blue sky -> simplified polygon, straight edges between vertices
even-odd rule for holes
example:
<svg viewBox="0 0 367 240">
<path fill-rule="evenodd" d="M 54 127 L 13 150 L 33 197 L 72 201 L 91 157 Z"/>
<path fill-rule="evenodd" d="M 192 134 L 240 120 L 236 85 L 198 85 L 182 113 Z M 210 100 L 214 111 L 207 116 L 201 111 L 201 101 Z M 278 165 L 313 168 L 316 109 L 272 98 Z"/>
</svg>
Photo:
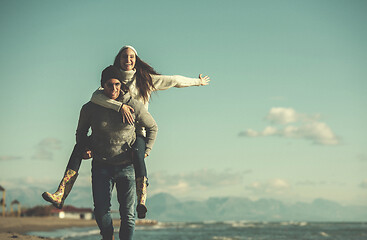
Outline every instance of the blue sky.
<svg viewBox="0 0 367 240">
<path fill-rule="evenodd" d="M 103 1 L 3 1 L 0 8 L 1 43 L 0 48 L 0 76 L 3 92 L 0 96 L 1 125 L 0 152 L 0 185 L 6 188 L 59 183 L 75 140 L 75 130 L 81 106 L 89 100 L 92 93 L 99 85 L 101 71 L 110 64 L 121 47 L 127 44 L 134 46 L 142 59 L 149 63 L 161 74 L 197 77 L 200 72 L 212 78 L 210 86 L 168 90 L 154 94 L 150 106 L 150 111 L 159 125 L 158 140 L 147 162 L 151 184 L 149 193 L 169 192 L 183 199 L 203 199 L 213 196 L 240 196 L 252 199 L 273 198 L 287 202 L 308 201 L 318 198 L 324 198 L 344 204 L 367 205 L 367 142 L 365 137 L 367 120 L 366 95 L 367 58 L 366 1 Z M 90 161 L 84 161 L 77 185 L 90 185 Z"/>
</svg>

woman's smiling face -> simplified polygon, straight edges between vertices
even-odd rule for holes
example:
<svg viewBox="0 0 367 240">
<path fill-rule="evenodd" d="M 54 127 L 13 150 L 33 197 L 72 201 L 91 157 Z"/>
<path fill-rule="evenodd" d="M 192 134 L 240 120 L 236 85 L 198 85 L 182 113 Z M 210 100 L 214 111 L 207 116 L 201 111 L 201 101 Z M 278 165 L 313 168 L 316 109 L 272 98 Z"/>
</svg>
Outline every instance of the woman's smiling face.
<svg viewBox="0 0 367 240">
<path fill-rule="evenodd" d="M 123 70 L 128 71 L 133 70 L 135 66 L 136 61 L 136 57 L 135 53 L 132 49 L 128 48 L 127 48 L 122 51 L 120 59 L 120 65 Z"/>
</svg>

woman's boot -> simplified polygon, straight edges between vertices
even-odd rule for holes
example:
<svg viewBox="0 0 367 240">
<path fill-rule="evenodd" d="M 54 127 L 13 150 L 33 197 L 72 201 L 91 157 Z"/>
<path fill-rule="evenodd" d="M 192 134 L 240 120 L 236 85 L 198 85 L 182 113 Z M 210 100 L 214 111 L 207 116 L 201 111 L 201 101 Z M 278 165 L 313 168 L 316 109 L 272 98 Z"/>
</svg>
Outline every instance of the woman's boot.
<svg viewBox="0 0 367 240">
<path fill-rule="evenodd" d="M 64 202 L 66 198 L 70 192 L 78 175 L 79 174 L 75 171 L 71 169 L 67 169 L 63 178 L 61 181 L 57 190 L 54 194 L 49 194 L 51 193 L 45 192 L 41 195 L 45 200 L 53 204 L 56 208 L 61 209 L 63 206 Z"/>
<path fill-rule="evenodd" d="M 145 218 L 146 216 L 147 209 L 145 205 L 147 196 L 147 179 L 144 175 L 143 177 L 137 177 L 136 180 L 136 184 L 137 202 L 137 206 L 136 211 L 137 209 L 138 218 Z"/>
</svg>

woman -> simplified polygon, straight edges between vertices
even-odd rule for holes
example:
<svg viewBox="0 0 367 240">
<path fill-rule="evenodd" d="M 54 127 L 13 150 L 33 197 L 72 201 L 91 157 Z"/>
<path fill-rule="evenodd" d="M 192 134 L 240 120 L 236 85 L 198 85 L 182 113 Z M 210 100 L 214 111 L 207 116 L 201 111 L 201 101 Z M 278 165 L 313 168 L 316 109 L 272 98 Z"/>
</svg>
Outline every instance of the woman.
<svg viewBox="0 0 367 240">
<path fill-rule="evenodd" d="M 124 78 L 123 82 L 128 86 L 132 97 L 144 103 L 145 106 L 148 110 L 148 105 L 151 94 L 153 91 L 164 90 L 174 87 L 179 88 L 193 86 L 208 85 L 210 80 L 208 76 L 204 77 L 200 74 L 198 79 L 189 78 L 177 75 L 173 76 L 168 76 L 160 75 L 149 65 L 139 58 L 136 50 L 131 46 L 124 46 L 119 52 L 115 58 L 114 62 L 114 66 L 120 69 Z M 134 164 L 136 176 L 137 190 L 143 189 L 144 191 L 137 192 L 138 200 L 138 205 L 137 207 L 138 217 L 144 216 L 147 210 L 145 206 L 146 196 L 147 174 L 144 159 L 147 155 L 145 152 L 145 141 L 144 139 L 145 133 L 143 128 L 137 124 L 136 128 L 137 140 L 134 146 L 135 149 Z M 130 124 L 133 120 L 130 115 L 130 110 L 133 111 L 127 105 L 126 107 L 120 103 L 107 98 L 102 94 L 102 90 L 97 90 L 92 96 L 91 101 L 104 107 L 112 109 L 116 111 L 120 111 Z"/>
<path fill-rule="evenodd" d="M 81 109 L 76 135 L 77 140 L 77 144 L 84 148 L 90 148 L 93 154 L 92 169 L 92 185 L 95 217 L 103 239 L 113 239 L 113 226 L 110 212 L 112 188 L 116 185 L 121 222 L 119 235 L 121 239 L 132 239 L 135 223 L 135 176 L 132 161 L 131 147 L 136 139 L 135 129 L 134 125 L 123 123 L 121 114 L 110 109 L 105 108 L 91 102 L 87 102 Z M 108 99 L 119 101 L 133 108 L 136 120 L 146 129 L 147 149 L 152 149 L 158 130 L 156 123 L 152 117 L 145 108 L 144 105 L 130 96 L 128 90 L 121 81 L 121 71 L 113 66 L 109 66 L 102 72 L 101 85 L 104 88 L 103 93 Z M 90 127 L 92 130 L 90 141 L 87 135 Z"/>
<path fill-rule="evenodd" d="M 114 66 L 121 70 L 123 77 L 122 82 L 128 86 L 131 94 L 132 98 L 137 100 L 143 103 L 147 110 L 151 94 L 155 91 L 168 89 L 172 87 L 180 88 L 192 86 L 204 86 L 209 84 L 210 78 L 206 76 L 199 75 L 199 78 L 189 78 L 177 75 L 173 76 L 168 76 L 160 75 L 149 65 L 139 58 L 136 50 L 131 46 L 123 46 L 115 58 L 114 62 Z M 147 173 L 144 158 L 149 155 L 149 150 L 146 146 L 145 139 L 145 129 L 137 123 L 136 128 L 137 139 L 134 145 L 134 165 L 136 177 L 136 185 L 138 200 L 137 210 L 139 218 L 144 218 L 147 210 L 145 205 L 146 199 Z M 103 93 L 103 89 L 99 89 L 92 94 L 91 102 L 95 103 L 106 108 L 112 109 L 122 114 L 124 123 L 126 122 L 133 124 L 134 120 L 131 114 L 135 110 L 129 106 L 113 100 L 107 97 Z M 59 188 L 54 194 L 46 193 L 43 194 L 45 200 L 51 202 L 55 206 L 60 208 L 71 189 L 73 183 L 76 179 L 72 179 L 69 187 L 64 187 L 62 179 Z M 82 151 L 85 151 L 80 146 L 76 145 L 72 154 L 67 169 L 72 169 L 72 176 L 76 176 L 79 168 L 82 156 Z M 69 178 L 66 171 L 65 178 Z M 90 153 L 87 154 L 86 158 L 90 157 Z"/>
</svg>

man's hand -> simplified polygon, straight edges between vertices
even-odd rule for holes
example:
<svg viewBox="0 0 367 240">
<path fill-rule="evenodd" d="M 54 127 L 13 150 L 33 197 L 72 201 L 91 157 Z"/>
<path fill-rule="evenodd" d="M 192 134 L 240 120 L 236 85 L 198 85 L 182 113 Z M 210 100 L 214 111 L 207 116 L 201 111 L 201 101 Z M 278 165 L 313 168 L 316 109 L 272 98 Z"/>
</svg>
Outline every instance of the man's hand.
<svg viewBox="0 0 367 240">
<path fill-rule="evenodd" d="M 85 151 L 82 156 L 83 159 L 88 159 L 92 158 L 92 151 L 88 149 L 86 150 Z"/>
</svg>

